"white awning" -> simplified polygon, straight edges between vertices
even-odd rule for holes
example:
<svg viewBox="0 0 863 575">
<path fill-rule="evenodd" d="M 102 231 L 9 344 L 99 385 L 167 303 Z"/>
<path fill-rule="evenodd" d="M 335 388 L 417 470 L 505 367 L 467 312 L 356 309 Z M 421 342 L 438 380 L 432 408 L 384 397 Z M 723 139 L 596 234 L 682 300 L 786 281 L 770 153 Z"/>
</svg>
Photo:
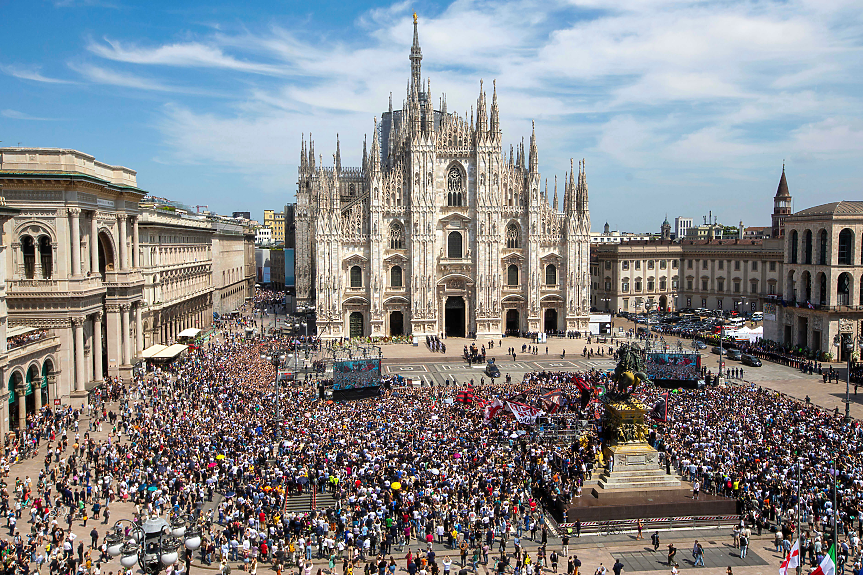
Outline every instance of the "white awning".
<svg viewBox="0 0 863 575">
<path fill-rule="evenodd" d="M 163 350 L 167 349 L 167 346 L 159 344 L 155 344 L 142 351 L 141 356 L 142 358 L 147 359 L 151 358 Z"/>
<path fill-rule="evenodd" d="M 188 346 L 184 344 L 174 344 L 153 355 L 151 359 L 158 360 L 172 360 L 174 359 L 184 352 L 188 350 Z"/>
<path fill-rule="evenodd" d="M 36 328 L 27 326 L 15 326 L 7 329 L 7 338 L 30 333 L 36 331 Z"/>
<path fill-rule="evenodd" d="M 197 336 L 201 331 L 200 329 L 196 328 L 188 328 L 178 333 L 178 338 L 193 338 Z"/>
</svg>

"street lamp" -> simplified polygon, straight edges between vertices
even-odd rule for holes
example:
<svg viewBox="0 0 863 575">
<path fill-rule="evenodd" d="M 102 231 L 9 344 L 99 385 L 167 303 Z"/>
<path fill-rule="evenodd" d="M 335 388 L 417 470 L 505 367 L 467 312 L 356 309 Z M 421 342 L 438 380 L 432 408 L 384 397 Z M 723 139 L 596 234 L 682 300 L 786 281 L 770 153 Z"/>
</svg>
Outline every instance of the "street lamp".
<svg viewBox="0 0 863 575">
<path fill-rule="evenodd" d="M 125 519 L 116 520 L 112 530 L 107 533 L 105 538 L 108 554 L 114 557 L 120 557 L 120 564 L 128 570 L 139 564 L 144 574 L 157 574 L 164 568 L 175 564 L 179 559 L 179 549 L 182 544 L 188 552 L 193 552 L 202 546 L 202 531 L 190 516 L 174 515 L 170 523 L 161 517 L 150 517 L 142 525 Z M 129 525 L 129 534 L 124 533 L 123 524 Z"/>
<path fill-rule="evenodd" d="M 284 366 L 287 358 L 286 350 L 274 350 L 269 354 L 262 354 L 260 359 L 268 361 L 272 364 L 275 370 L 275 395 L 276 393 L 275 403 L 276 439 L 280 439 L 281 416 L 280 415 L 280 388 L 279 371 L 280 367 Z"/>
<path fill-rule="evenodd" d="M 844 421 L 848 423 L 851 419 L 850 414 L 850 374 L 852 366 L 852 359 L 855 343 L 863 352 L 863 337 L 858 336 L 856 337 L 850 334 L 837 334 L 834 338 L 834 346 L 837 347 L 837 359 L 841 358 L 841 352 L 843 345 L 846 352 L 847 359 L 846 378 L 846 387 L 845 410 Z"/>
</svg>

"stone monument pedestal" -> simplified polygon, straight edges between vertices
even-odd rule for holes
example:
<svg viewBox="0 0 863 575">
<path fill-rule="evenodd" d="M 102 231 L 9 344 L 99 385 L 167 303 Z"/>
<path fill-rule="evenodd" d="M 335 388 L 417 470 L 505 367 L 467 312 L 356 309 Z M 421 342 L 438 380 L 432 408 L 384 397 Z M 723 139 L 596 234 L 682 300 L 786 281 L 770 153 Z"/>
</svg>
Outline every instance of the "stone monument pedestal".
<svg viewBox="0 0 863 575">
<path fill-rule="evenodd" d="M 602 473 L 599 478 L 597 487 L 601 489 L 631 489 L 648 490 L 658 488 L 680 488 L 682 484 L 679 478 L 674 475 L 667 475 L 665 469 L 659 466 L 659 455 L 658 451 L 646 443 L 632 443 L 628 444 L 606 446 L 603 450 L 606 460 L 613 462 L 610 473 L 607 467 Z"/>
<path fill-rule="evenodd" d="M 603 447 L 603 453 L 606 460 L 612 462 L 611 469 L 606 468 L 598 480 L 598 487 L 602 489 L 629 489 L 680 488 L 681 482 L 676 476 L 666 475 L 665 470 L 659 466 L 659 452 L 647 443 L 648 429 L 645 423 L 646 406 L 637 400 L 630 398 L 625 399 L 606 403 L 606 424 L 611 431 L 611 444 Z"/>
</svg>

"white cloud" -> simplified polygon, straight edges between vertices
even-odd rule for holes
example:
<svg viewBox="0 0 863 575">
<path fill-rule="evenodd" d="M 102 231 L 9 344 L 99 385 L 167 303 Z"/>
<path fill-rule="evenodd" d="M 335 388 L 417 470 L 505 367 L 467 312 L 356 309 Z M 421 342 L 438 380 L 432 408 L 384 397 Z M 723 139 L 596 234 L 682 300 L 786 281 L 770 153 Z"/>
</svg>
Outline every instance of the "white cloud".
<svg viewBox="0 0 863 575">
<path fill-rule="evenodd" d="M 794 150 L 806 156 L 836 157 L 838 155 L 853 155 L 858 157 L 863 148 L 863 120 L 859 118 L 841 118 L 831 117 L 821 121 L 803 125 L 792 133 Z"/>
<path fill-rule="evenodd" d="M 62 79 L 47 77 L 41 74 L 40 67 L 32 67 L 26 68 L 13 65 L 7 65 L 3 66 L 0 66 L 0 70 L 16 78 L 28 80 L 45 83 L 58 84 L 67 84 L 72 82 Z"/>
<path fill-rule="evenodd" d="M 260 74 L 283 75 L 287 72 L 283 67 L 239 60 L 225 54 L 219 48 L 195 42 L 182 44 L 173 44 L 150 48 L 124 45 L 106 38 L 104 44 L 90 43 L 88 49 L 98 56 L 114 61 L 144 65 L 159 65 L 163 66 L 217 68 Z"/>
<path fill-rule="evenodd" d="M 32 116 L 22 112 L 16 110 L 10 109 L 5 109 L 0 111 L 0 115 L 7 118 L 19 120 L 36 121 L 56 121 L 52 118 L 38 117 Z"/>
</svg>

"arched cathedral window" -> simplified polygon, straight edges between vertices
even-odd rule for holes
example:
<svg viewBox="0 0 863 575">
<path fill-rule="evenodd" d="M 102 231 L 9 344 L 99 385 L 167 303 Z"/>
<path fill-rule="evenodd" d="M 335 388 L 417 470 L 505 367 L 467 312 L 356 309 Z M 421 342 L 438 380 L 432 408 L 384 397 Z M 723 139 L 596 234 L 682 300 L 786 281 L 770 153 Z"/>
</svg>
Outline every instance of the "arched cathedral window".
<svg viewBox="0 0 863 575">
<path fill-rule="evenodd" d="M 514 223 L 507 224 L 506 233 L 506 240 L 507 248 L 520 248 L 519 227 Z"/>
<path fill-rule="evenodd" d="M 404 231 L 401 225 L 394 222 L 390 227 L 390 249 L 395 249 L 399 250 L 404 249 Z"/>
<path fill-rule="evenodd" d="M 447 177 L 447 206 L 463 206 L 463 177 L 461 172 L 458 167 L 454 166 L 449 170 Z"/>
</svg>

